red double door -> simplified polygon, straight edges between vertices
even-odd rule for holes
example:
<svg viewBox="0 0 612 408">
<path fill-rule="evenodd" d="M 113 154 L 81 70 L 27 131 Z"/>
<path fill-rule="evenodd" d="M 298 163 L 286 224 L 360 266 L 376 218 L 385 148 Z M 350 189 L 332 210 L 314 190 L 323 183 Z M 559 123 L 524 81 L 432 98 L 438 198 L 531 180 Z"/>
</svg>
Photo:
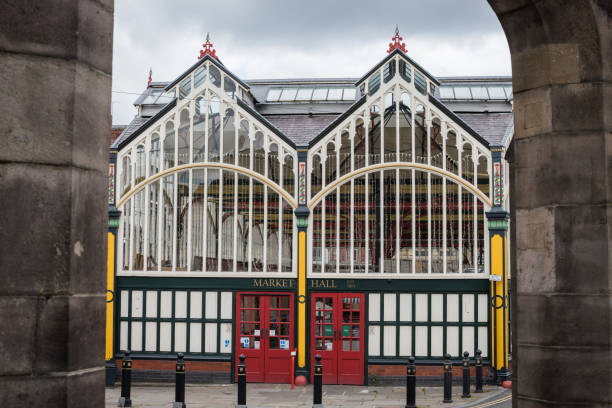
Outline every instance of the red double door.
<svg viewBox="0 0 612 408">
<path fill-rule="evenodd" d="M 355 293 L 313 293 L 311 299 L 311 360 L 311 369 L 314 365 L 316 354 L 321 355 L 323 368 L 323 384 L 364 384 L 364 337 L 363 333 L 364 319 L 364 295 Z"/>
<path fill-rule="evenodd" d="M 237 293 L 236 312 L 239 322 L 236 326 L 236 364 L 238 363 L 240 354 L 244 354 L 246 358 L 247 372 L 247 382 L 291 383 L 291 352 L 294 348 L 293 319 L 293 294 L 285 294 Z"/>
</svg>

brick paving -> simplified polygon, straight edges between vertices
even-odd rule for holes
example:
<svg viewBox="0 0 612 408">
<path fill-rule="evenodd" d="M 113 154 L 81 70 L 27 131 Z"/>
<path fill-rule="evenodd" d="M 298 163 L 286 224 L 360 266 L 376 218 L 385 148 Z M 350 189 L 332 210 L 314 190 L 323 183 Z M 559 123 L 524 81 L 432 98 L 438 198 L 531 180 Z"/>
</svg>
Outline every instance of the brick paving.
<svg viewBox="0 0 612 408">
<path fill-rule="evenodd" d="M 323 389 L 323 404 L 324 408 L 347 407 L 364 407 L 405 408 L 405 387 L 378 387 L 327 385 Z M 287 384 L 247 384 L 247 407 L 261 407 L 280 408 L 291 407 L 312 407 L 312 386 L 296 387 L 293 391 Z M 205 385 L 186 385 L 186 403 L 188 408 L 214 407 L 219 408 L 234 408 L 236 401 L 236 384 L 207 384 Z M 472 398 L 466 399 L 461 398 L 461 386 L 453 386 L 453 403 L 447 404 L 442 403 L 443 395 L 443 387 L 417 387 L 417 407 L 457 407 L 476 404 L 480 400 L 492 400 L 498 395 L 505 395 L 508 391 L 497 387 L 485 387 L 483 394 L 472 394 Z M 174 399 L 174 389 L 172 385 L 140 385 L 132 387 L 131 396 L 134 407 L 171 407 Z M 113 388 L 106 388 L 106 408 L 116 407 L 120 394 L 120 385 Z"/>
</svg>

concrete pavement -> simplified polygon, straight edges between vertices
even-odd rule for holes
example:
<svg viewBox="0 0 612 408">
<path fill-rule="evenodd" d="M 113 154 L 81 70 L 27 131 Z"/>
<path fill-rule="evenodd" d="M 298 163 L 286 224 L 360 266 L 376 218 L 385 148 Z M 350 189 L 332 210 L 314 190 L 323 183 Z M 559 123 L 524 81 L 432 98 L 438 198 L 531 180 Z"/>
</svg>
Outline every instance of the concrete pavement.
<svg viewBox="0 0 612 408">
<path fill-rule="evenodd" d="M 323 404 L 325 408 L 346 407 L 364 407 L 405 408 L 405 387 L 367 387 L 363 386 L 325 385 L 323 389 Z M 278 408 L 293 407 L 308 408 L 312 407 L 312 386 L 296 387 L 293 391 L 288 384 L 251 384 L 247 384 L 247 407 L 274 407 Z M 417 387 L 417 398 L 416 402 L 418 407 L 478 407 L 481 400 L 488 408 L 496 406 L 495 404 L 488 405 L 490 401 L 496 401 L 510 395 L 509 391 L 498 387 L 485 386 L 483 394 L 473 394 L 470 399 L 461 398 L 461 386 L 453 386 L 453 403 L 447 404 L 442 403 L 443 395 L 443 387 Z M 236 384 L 195 384 L 186 386 L 186 403 L 189 408 L 213 407 L 218 408 L 233 408 L 236 402 Z M 140 385 L 132 387 L 131 395 L 134 407 L 171 407 L 174 399 L 174 387 L 169 385 Z M 116 407 L 120 394 L 120 386 L 106 389 L 106 407 Z"/>
</svg>

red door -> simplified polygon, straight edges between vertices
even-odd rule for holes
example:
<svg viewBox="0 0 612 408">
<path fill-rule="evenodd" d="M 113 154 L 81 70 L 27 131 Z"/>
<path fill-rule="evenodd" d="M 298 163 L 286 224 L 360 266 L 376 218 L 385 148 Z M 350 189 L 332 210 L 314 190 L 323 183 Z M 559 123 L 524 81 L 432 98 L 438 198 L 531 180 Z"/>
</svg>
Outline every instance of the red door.
<svg viewBox="0 0 612 408">
<path fill-rule="evenodd" d="M 247 382 L 256 382 L 290 383 L 291 357 L 290 353 L 293 347 L 293 294 L 270 294 L 238 293 L 237 311 L 240 321 L 236 329 L 236 365 L 239 361 L 239 355 L 243 353 L 246 357 L 247 373 Z"/>
<path fill-rule="evenodd" d="M 313 365 L 315 355 L 320 354 L 322 358 L 323 370 L 323 383 L 328 384 L 363 384 L 363 324 L 364 320 L 363 311 L 364 294 L 348 293 L 314 293 L 312 297 L 312 317 L 311 356 Z"/>
</svg>

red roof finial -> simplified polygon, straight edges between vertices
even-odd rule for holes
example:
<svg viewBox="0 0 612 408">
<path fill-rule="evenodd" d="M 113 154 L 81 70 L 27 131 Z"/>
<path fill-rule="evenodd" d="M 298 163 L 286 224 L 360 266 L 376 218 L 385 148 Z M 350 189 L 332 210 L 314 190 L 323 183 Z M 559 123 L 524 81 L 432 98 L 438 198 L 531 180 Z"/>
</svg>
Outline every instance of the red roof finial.
<svg viewBox="0 0 612 408">
<path fill-rule="evenodd" d="M 152 68 L 150 68 L 148 80 L 147 84 L 147 88 L 149 87 L 151 82 L 152 82 Z"/>
<path fill-rule="evenodd" d="M 198 59 L 202 59 L 204 56 L 209 55 L 217 59 L 218 59 L 216 55 L 216 50 L 213 49 L 213 45 L 210 41 L 209 33 L 207 33 L 206 40 L 206 41 L 203 45 L 204 49 L 200 50 L 200 54 L 198 58 Z"/>
<path fill-rule="evenodd" d="M 399 30 L 396 24 L 395 34 L 396 35 L 392 38 L 393 42 L 389 44 L 389 49 L 386 51 L 389 53 L 396 49 L 399 49 L 404 52 L 407 52 L 405 45 L 405 43 L 400 42 L 404 39 L 399 35 Z"/>
</svg>

